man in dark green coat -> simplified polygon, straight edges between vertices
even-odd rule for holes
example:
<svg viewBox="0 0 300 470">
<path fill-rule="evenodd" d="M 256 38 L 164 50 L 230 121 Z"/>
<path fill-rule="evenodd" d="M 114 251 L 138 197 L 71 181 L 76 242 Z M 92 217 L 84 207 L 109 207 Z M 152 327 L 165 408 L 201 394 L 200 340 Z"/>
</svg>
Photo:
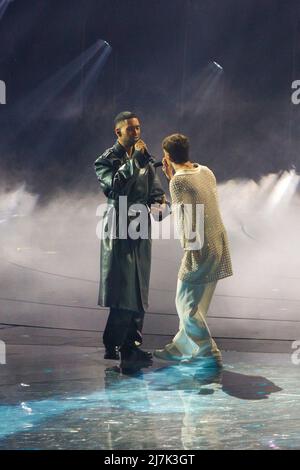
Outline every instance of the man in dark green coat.
<svg viewBox="0 0 300 470">
<path fill-rule="evenodd" d="M 150 208 L 152 204 L 165 202 L 164 192 L 156 175 L 152 159 L 148 153 L 145 143 L 140 139 L 140 125 L 138 117 L 133 113 L 125 111 L 119 114 L 115 119 L 115 132 L 117 136 L 117 140 L 114 146 L 106 150 L 95 162 L 95 168 L 97 176 L 104 193 L 107 198 L 107 207 L 103 217 L 103 229 L 101 239 L 100 280 L 98 304 L 105 307 L 111 307 L 103 337 L 106 359 L 118 359 L 120 349 L 122 360 L 145 361 L 151 361 L 151 354 L 141 350 L 136 346 L 142 344 L 142 330 L 145 310 L 148 306 L 148 300 L 151 260 L 151 233 Z M 137 220 L 142 211 L 144 215 L 146 210 L 146 236 L 145 232 L 145 220 L 139 237 L 131 236 L 128 229 Z M 127 203 L 127 211 L 123 211 L 124 203 Z M 140 211 L 136 208 L 145 209 Z"/>
</svg>

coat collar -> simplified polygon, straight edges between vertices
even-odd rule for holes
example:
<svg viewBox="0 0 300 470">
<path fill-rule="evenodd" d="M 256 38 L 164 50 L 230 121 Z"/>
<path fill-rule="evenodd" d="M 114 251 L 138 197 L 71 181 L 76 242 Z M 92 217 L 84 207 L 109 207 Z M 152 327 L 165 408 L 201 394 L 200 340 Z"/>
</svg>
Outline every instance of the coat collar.
<svg viewBox="0 0 300 470">
<path fill-rule="evenodd" d="M 193 166 L 193 168 L 181 169 L 176 171 L 175 175 L 182 175 L 198 173 L 201 171 L 202 166 L 200 164 L 196 163 L 194 163 Z"/>
<path fill-rule="evenodd" d="M 119 158 L 122 159 L 126 154 L 126 150 L 116 139 L 116 141 L 113 147 L 114 154 Z"/>
</svg>

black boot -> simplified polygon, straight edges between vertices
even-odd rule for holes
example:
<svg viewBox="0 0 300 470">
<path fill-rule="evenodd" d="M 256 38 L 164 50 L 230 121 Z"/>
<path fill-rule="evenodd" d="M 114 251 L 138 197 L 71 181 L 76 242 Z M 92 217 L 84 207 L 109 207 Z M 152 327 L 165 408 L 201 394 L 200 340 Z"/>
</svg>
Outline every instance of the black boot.
<svg viewBox="0 0 300 470">
<path fill-rule="evenodd" d="M 104 359 L 119 360 L 120 358 L 119 347 L 117 346 L 108 346 L 104 348 L 106 349 L 105 350 Z"/>
<path fill-rule="evenodd" d="M 143 358 L 147 360 L 148 359 L 152 359 L 152 354 L 151 352 L 142 350 L 137 347 L 134 347 L 134 351 L 135 349 L 139 357 Z"/>
<path fill-rule="evenodd" d="M 121 360 L 121 367 L 125 368 L 134 365 L 138 365 L 141 367 L 147 367 L 151 365 L 152 365 L 152 354 L 146 351 L 141 351 L 138 347 L 134 346 L 133 348 L 133 346 L 127 347 L 129 346 L 124 346 L 120 348 Z"/>
</svg>

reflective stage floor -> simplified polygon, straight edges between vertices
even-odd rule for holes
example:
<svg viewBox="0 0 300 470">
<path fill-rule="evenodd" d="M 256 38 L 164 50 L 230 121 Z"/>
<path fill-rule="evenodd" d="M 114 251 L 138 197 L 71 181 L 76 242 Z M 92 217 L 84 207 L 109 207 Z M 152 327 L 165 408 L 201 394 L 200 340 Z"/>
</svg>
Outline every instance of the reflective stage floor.
<svg viewBox="0 0 300 470">
<path fill-rule="evenodd" d="M 193 365 L 172 365 L 154 361 L 153 366 L 130 375 L 119 370 L 115 361 L 104 361 L 102 348 L 73 345 L 62 342 L 56 345 L 26 344 L 7 344 L 6 364 L 0 366 L 0 449 L 158 449 L 162 450 L 177 449 L 300 449 L 300 365 L 294 365 L 289 354 L 267 353 L 223 352 L 224 368 L 220 373 Z"/>
</svg>

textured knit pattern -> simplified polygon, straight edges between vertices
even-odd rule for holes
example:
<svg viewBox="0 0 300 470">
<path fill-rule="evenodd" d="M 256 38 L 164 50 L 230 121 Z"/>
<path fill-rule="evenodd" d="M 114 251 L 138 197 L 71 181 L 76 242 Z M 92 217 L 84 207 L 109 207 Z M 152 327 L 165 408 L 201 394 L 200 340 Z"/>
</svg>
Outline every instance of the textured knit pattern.
<svg viewBox="0 0 300 470">
<path fill-rule="evenodd" d="M 195 250 L 187 249 L 189 242 L 185 237 L 184 225 L 186 222 L 181 211 L 175 211 L 177 222 L 181 237 L 181 243 L 185 251 L 178 274 L 178 278 L 183 281 L 195 284 L 200 284 L 215 281 L 233 275 L 232 266 L 227 235 L 220 213 L 218 200 L 216 179 L 212 171 L 206 166 L 195 164 L 193 168 L 176 172 L 170 183 L 170 191 L 172 199 L 172 203 L 181 206 L 184 204 L 204 204 L 204 242 L 201 249 Z M 192 226 L 194 231 L 200 232 L 200 228 L 196 226 L 196 211 L 193 206 L 192 217 Z"/>
</svg>

